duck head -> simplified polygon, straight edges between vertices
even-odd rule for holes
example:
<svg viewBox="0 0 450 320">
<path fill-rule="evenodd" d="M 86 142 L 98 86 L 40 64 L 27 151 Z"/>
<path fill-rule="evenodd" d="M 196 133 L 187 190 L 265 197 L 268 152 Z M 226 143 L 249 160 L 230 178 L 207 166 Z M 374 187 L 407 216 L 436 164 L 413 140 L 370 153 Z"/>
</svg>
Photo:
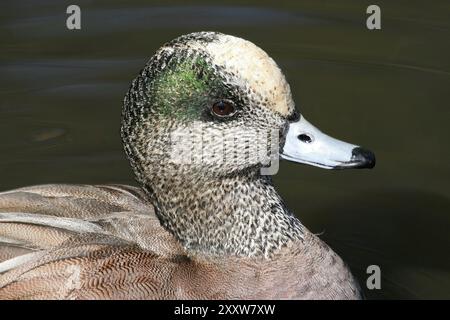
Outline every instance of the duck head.
<svg viewBox="0 0 450 320">
<path fill-rule="evenodd" d="M 334 139 L 321 132 L 296 111 L 289 85 L 276 63 L 260 48 L 248 41 L 232 36 L 214 32 L 200 32 L 181 36 L 160 48 L 132 83 L 124 99 L 121 133 L 124 147 L 138 181 L 142 184 L 155 206 L 161 222 L 187 247 L 195 247 L 216 252 L 231 252 L 237 254 L 266 254 L 291 239 L 301 239 L 301 225 L 286 208 L 271 184 L 270 178 L 261 173 L 275 157 L 329 169 L 370 168 L 376 163 L 374 155 L 363 148 Z M 270 235 L 257 234 L 262 227 Z"/>
</svg>

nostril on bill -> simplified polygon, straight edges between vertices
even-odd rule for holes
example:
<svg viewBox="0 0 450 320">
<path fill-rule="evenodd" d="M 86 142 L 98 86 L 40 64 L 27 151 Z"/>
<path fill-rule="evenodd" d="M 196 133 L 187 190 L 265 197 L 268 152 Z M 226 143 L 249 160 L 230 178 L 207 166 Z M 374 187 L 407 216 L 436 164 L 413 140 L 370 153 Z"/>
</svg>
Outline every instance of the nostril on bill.
<svg viewBox="0 0 450 320">
<path fill-rule="evenodd" d="M 299 134 L 297 138 L 301 141 L 305 143 L 311 143 L 312 141 L 312 137 L 307 134 Z"/>
</svg>

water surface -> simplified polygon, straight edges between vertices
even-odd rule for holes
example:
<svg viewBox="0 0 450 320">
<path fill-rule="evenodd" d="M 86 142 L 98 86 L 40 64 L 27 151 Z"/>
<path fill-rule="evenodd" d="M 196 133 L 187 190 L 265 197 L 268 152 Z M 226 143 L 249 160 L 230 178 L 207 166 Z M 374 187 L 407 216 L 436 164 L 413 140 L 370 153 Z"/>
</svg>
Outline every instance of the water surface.
<svg viewBox="0 0 450 320">
<path fill-rule="evenodd" d="M 73 1 L 4 1 L 0 15 L 0 137 L 0 190 L 27 185 L 49 183 L 135 183 L 120 146 L 119 127 L 122 100 L 131 80 L 161 44 L 181 34 L 203 30 L 215 30 L 249 39 L 263 48 L 280 64 L 290 82 L 296 103 L 309 120 L 331 135 L 371 148 L 377 155 L 377 167 L 371 171 L 344 171 L 334 172 L 283 162 L 275 182 L 289 206 L 309 229 L 317 233 L 346 260 L 364 287 L 367 265 L 380 265 L 382 273 L 382 290 L 366 291 L 368 298 L 450 298 L 450 254 L 449 148 L 450 26 L 448 18 L 450 1 L 377 1 L 382 10 L 382 31 L 370 32 L 365 27 L 365 9 L 369 3 L 365 1 L 296 1 L 288 2 L 236 1 L 215 6 L 206 1 L 175 2 L 121 1 L 75 1 L 82 9 L 82 31 L 70 31 L 65 28 L 65 9 Z"/>
</svg>

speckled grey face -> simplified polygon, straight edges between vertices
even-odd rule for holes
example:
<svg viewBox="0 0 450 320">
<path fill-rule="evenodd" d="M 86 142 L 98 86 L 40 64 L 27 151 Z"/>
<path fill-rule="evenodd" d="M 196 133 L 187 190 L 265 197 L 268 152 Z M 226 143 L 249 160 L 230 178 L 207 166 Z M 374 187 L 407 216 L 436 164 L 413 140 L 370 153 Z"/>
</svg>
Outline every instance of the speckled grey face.
<svg viewBox="0 0 450 320">
<path fill-rule="evenodd" d="M 136 170 L 145 175 L 162 163 L 164 170 L 171 170 L 178 174 L 225 175 L 250 169 L 260 169 L 277 150 L 282 147 L 282 157 L 288 160 L 329 168 L 362 167 L 362 153 L 355 155 L 355 147 L 330 138 L 311 126 L 302 117 L 298 122 L 288 121 L 296 111 L 289 86 L 283 74 L 274 61 L 262 50 L 251 42 L 232 36 L 211 32 L 199 32 L 179 37 L 160 48 L 133 82 L 124 102 L 122 134 L 127 154 Z M 278 145 L 280 135 L 282 146 Z"/>
</svg>

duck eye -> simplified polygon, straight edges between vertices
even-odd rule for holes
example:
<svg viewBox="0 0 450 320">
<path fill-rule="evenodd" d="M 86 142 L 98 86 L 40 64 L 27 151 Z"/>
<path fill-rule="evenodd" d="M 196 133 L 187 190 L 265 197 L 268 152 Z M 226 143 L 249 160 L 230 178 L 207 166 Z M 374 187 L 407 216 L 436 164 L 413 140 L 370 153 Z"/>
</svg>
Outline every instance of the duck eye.
<svg viewBox="0 0 450 320">
<path fill-rule="evenodd" d="M 212 106 L 212 110 L 211 108 L 213 114 L 219 117 L 227 117 L 231 116 L 235 113 L 235 109 L 234 105 L 231 101 L 223 100 L 218 100 L 220 101 L 216 101 Z"/>
</svg>

